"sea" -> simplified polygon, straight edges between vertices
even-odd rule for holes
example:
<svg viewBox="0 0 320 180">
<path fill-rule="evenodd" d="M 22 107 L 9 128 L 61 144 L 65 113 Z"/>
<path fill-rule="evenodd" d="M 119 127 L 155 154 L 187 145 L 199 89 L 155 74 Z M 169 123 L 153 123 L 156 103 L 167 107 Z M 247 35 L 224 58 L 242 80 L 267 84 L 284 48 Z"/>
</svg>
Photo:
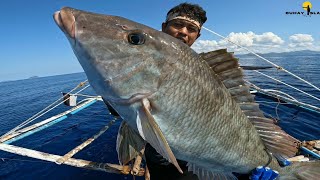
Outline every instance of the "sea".
<svg viewBox="0 0 320 180">
<path fill-rule="evenodd" d="M 62 97 L 62 92 L 68 92 L 75 87 L 81 82 L 87 79 L 85 73 L 70 74 L 45 77 L 40 77 L 14 81 L 0 82 L 0 135 L 4 134 L 58 99 Z M 103 102 L 98 102 L 61 122 L 53 126 L 22 139 L 12 143 L 14 145 L 59 155 L 63 155 L 92 136 L 108 123 L 114 118 L 110 115 Z M 123 175 L 113 174 L 97 171 L 78 168 L 65 165 L 58 165 L 54 163 L 38 160 L 0 151 L 0 179 L 75 179 L 135 179 L 130 175 Z M 276 120 L 280 127 L 288 133 L 301 141 L 320 139 L 320 122 L 319 113 L 307 110 L 294 106 L 276 101 L 257 95 L 255 98 L 266 115 Z M 279 54 L 266 56 L 266 58 L 291 72 L 320 87 L 320 83 L 319 79 L 320 75 L 320 55 L 298 55 Z M 101 136 L 88 146 L 74 156 L 74 158 L 107 163 L 118 163 L 115 144 L 118 130 L 121 120 L 121 118 Z M 274 81 L 252 70 L 245 70 L 245 79 L 258 86 L 263 88 L 280 90 L 292 96 L 300 101 L 320 107 L 320 101 L 305 95 L 296 90 Z M 282 71 L 274 68 L 259 70 L 259 71 L 282 81 L 306 92 L 320 99 L 320 92 L 306 84 Z M 240 56 L 240 64 L 248 66 L 270 66 L 270 64 L 264 62 L 252 56 Z M 34 122 L 38 122 L 69 109 L 70 107 L 62 105 L 54 109 Z M 89 87 L 80 94 L 96 95 L 93 89 Z M 79 101 L 84 97 L 78 97 Z"/>
</svg>

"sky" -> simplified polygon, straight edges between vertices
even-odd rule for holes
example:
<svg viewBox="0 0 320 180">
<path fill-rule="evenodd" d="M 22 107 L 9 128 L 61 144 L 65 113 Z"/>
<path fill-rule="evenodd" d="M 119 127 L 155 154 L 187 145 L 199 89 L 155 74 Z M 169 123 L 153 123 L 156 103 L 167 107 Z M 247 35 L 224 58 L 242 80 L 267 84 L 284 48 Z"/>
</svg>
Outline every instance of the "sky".
<svg viewBox="0 0 320 180">
<path fill-rule="evenodd" d="M 159 30 L 168 10 L 182 2 L 186 2 L 185 0 L 95 0 L 0 0 L 0 15 L 0 81 L 23 79 L 33 76 L 47 76 L 79 72 L 83 71 L 74 54 L 65 36 L 56 25 L 52 17 L 53 13 L 65 6 L 98 13 L 121 16 L 146 25 Z M 320 51 L 320 14 L 308 16 L 302 6 L 305 1 L 295 0 L 243 0 L 239 1 L 231 0 L 218 1 L 214 0 L 189 0 L 187 2 L 199 4 L 206 10 L 208 19 L 203 26 L 226 37 L 230 40 L 257 53 L 280 52 L 286 52 L 302 50 L 309 50 Z M 201 36 L 192 47 L 196 52 L 209 51 L 221 48 L 226 48 L 237 53 L 245 53 L 245 51 L 227 42 L 221 38 L 203 29 Z M 320 1 L 312 0 L 311 12 L 320 12 Z M 286 12 L 304 12 L 304 15 L 294 14 L 286 14 Z"/>
</svg>

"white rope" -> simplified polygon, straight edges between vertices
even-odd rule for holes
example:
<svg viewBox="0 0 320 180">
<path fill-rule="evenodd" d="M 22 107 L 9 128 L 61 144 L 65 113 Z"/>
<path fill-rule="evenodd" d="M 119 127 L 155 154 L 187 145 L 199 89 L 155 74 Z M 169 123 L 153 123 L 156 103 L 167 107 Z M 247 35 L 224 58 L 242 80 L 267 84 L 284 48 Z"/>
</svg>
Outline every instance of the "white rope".
<svg viewBox="0 0 320 180">
<path fill-rule="evenodd" d="M 87 80 L 86 80 L 82 82 L 81 83 L 71 90 L 64 96 L 60 98 L 43 109 L 17 126 L 0 137 L 0 138 L 4 138 L 3 137 L 14 132 L 28 124 L 37 119 L 43 115 L 50 111 L 59 105 L 63 103 L 69 99 L 70 98 L 68 98 L 61 102 L 57 105 L 52 108 L 49 107 L 51 107 L 66 96 L 68 94 L 69 94 L 78 88 L 82 86 L 89 81 Z M 79 91 L 80 92 L 87 88 L 87 87 L 91 85 L 88 85 L 88 86 Z M 48 109 L 50 110 L 47 110 Z"/>
<path fill-rule="evenodd" d="M 237 46 L 251 53 L 265 61 L 271 64 L 278 69 L 282 70 L 293 76 L 309 85 L 319 91 L 320 91 L 320 88 L 319 88 L 311 83 L 296 75 L 287 70 L 280 66 L 274 63 L 259 55 L 249 49 L 238 44 L 219 34 L 205 27 L 201 27 L 204 29 L 220 37 Z"/>
<path fill-rule="evenodd" d="M 82 94 L 69 94 L 71 95 L 82 96 L 84 97 L 95 98 L 99 96 L 94 96 Z"/>
<path fill-rule="evenodd" d="M 254 101 L 257 103 L 271 104 L 291 104 L 289 103 L 282 103 L 276 102 L 262 101 Z"/>
<path fill-rule="evenodd" d="M 273 80 L 285 85 L 298 91 L 319 101 L 320 101 L 320 99 L 314 96 L 299 89 L 295 87 L 281 81 L 270 76 L 256 70 L 253 70 L 256 72 L 260 74 Z"/>
<path fill-rule="evenodd" d="M 71 90 L 65 95 L 60 98 L 45 108 L 36 114 L 34 115 L 30 118 L 21 124 L 24 124 L 26 122 L 31 120 L 32 121 L 35 119 L 33 118 L 38 118 L 43 115 L 38 116 L 38 115 L 46 110 L 51 107 L 66 96 L 78 88 L 82 86 L 87 82 L 89 81 L 87 80 L 86 80 L 82 82 L 77 86 Z M 62 103 L 68 100 L 70 98 L 66 98 L 68 99 L 65 99 Z M 20 128 L 20 124 L 19 126 L 16 127 Z M 22 125 L 23 128 L 24 125 Z"/>
<path fill-rule="evenodd" d="M 263 89 L 264 91 L 271 92 L 275 92 L 279 94 L 282 94 L 286 96 L 292 100 L 294 101 L 298 101 L 298 100 L 288 94 L 278 90 L 268 89 Z"/>
<path fill-rule="evenodd" d="M 52 110 L 63 103 L 69 99 L 68 97 L 67 99 L 66 99 L 63 101 L 54 106 L 48 110 L 44 112 L 38 116 L 36 118 L 32 119 L 32 121 L 25 123 L 24 126 L 39 118 L 45 114 Z M 80 92 L 89 87 L 91 85 L 87 85 L 87 86 L 77 92 Z"/>
</svg>

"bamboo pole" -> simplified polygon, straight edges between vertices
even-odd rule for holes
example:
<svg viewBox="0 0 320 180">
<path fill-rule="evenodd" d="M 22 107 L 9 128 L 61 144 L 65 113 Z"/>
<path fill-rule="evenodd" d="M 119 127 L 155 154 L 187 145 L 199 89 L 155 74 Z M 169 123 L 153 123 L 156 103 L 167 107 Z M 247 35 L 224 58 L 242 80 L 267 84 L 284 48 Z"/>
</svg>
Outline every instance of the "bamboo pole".
<svg viewBox="0 0 320 180">
<path fill-rule="evenodd" d="M 110 173 L 123 174 L 128 174 L 132 171 L 130 166 L 124 166 L 116 164 L 94 162 L 80 159 L 68 158 L 64 163 L 64 164 L 72 166 L 77 167 L 94 170 L 102 171 Z M 47 153 L 29 149 L 21 147 L 19 147 L 7 144 L 0 143 L 0 150 L 16 154 L 33 158 L 47 161 L 51 162 L 55 162 L 59 159 L 63 157 L 61 156 Z M 144 169 L 140 168 L 139 174 L 135 174 L 138 176 L 143 176 L 144 174 Z"/>
<path fill-rule="evenodd" d="M 135 158 L 134 166 L 133 164 L 132 170 L 132 174 L 135 175 L 139 174 L 139 172 L 142 160 L 142 156 L 144 155 L 145 148 L 144 148 L 140 151 L 139 155 Z"/>
<path fill-rule="evenodd" d="M 71 109 L 57 115 L 51 117 L 47 119 L 35 124 L 24 128 L 6 136 L 0 139 L 0 142 L 9 144 L 12 142 L 20 139 L 35 133 L 48 127 L 56 123 L 62 121 L 60 120 L 66 119 L 68 114 L 74 114 L 79 111 L 79 110 L 91 105 L 92 104 L 98 100 L 97 98 L 91 98 L 85 102 Z"/>
</svg>

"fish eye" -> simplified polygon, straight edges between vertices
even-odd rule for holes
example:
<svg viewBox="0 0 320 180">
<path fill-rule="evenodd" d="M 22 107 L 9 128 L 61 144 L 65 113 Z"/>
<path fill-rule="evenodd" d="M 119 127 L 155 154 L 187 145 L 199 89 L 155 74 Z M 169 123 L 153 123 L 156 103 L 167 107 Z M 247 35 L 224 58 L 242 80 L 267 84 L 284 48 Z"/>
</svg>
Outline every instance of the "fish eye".
<svg viewBox="0 0 320 180">
<path fill-rule="evenodd" d="M 128 42 L 134 45 L 141 45 L 145 43 L 145 35 L 142 33 L 138 32 L 134 32 L 129 34 L 128 35 Z"/>
</svg>

